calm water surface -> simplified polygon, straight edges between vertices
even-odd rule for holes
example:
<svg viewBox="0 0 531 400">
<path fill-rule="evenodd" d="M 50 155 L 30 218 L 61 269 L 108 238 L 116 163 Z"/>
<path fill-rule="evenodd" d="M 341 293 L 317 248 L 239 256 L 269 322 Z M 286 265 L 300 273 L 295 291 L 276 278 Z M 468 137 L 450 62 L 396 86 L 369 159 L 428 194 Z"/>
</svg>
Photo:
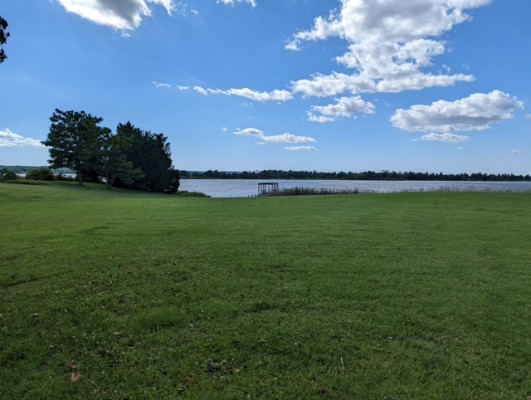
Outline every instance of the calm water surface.
<svg viewBox="0 0 531 400">
<path fill-rule="evenodd" d="M 471 182 L 449 181 L 366 181 L 344 180 L 253 180 L 231 179 L 181 179 L 180 190 L 187 191 L 196 191 L 204 193 L 212 197 L 248 197 L 258 195 L 258 182 L 279 182 L 279 190 L 297 187 L 338 190 L 357 190 L 364 192 L 387 193 L 409 191 L 435 191 L 442 190 L 465 191 L 531 191 L 531 182 Z"/>
</svg>

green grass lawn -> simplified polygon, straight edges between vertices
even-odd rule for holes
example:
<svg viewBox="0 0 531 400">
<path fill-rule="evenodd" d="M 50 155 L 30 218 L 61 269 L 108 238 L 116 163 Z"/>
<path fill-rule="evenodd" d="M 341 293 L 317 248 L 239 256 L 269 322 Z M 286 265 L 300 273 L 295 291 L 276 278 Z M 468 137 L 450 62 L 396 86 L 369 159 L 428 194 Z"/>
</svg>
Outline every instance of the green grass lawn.
<svg viewBox="0 0 531 400">
<path fill-rule="evenodd" d="M 372 194 L 234 199 L 191 198 L 79 188 L 69 182 L 37 186 L 0 184 L 0 399 L 388 399 L 528 399 L 531 394 L 531 193 L 434 193 Z"/>
</svg>

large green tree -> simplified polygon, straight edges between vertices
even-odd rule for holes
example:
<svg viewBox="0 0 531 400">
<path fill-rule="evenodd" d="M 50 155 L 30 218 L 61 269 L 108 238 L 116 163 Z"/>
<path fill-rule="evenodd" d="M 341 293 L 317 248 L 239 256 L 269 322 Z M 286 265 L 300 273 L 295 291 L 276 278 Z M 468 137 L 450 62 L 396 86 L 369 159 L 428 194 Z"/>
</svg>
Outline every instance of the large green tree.
<svg viewBox="0 0 531 400">
<path fill-rule="evenodd" d="M 107 144 L 110 139 L 111 132 L 109 128 L 99 126 L 103 119 L 81 111 L 63 111 L 57 108 L 50 119 L 51 124 L 47 139 L 41 143 L 49 147 L 50 158 L 49 162 L 53 168 L 58 168 L 65 167 L 73 169 L 77 175 L 79 184 L 83 185 L 83 177 L 92 173 L 96 173 L 102 169 L 101 162 L 106 150 Z"/>
<path fill-rule="evenodd" d="M 7 39 L 10 35 L 10 33 L 6 31 L 8 27 L 8 23 L 4 18 L 0 16 L 0 63 L 2 63 L 7 57 L 5 53 L 5 52 L 1 46 L 5 44 L 7 40 Z"/>
<path fill-rule="evenodd" d="M 134 183 L 130 184 L 118 178 L 115 183 L 118 186 L 131 188 L 139 190 L 143 190 L 168 193 L 176 193 L 179 187 L 180 179 L 178 171 L 173 168 L 170 149 L 170 145 L 163 134 L 154 134 L 148 131 L 143 131 L 129 122 L 125 124 L 119 124 L 115 136 L 126 141 L 130 144 L 123 150 L 127 160 L 131 162 L 135 168 L 139 168 L 143 172 L 144 176 L 140 179 L 135 179 Z"/>
<path fill-rule="evenodd" d="M 115 136 L 110 137 L 106 144 L 105 150 L 101 160 L 101 171 L 105 179 L 108 188 L 114 186 L 116 180 L 118 179 L 126 185 L 133 185 L 137 181 L 143 179 L 145 175 L 140 168 L 135 168 L 132 162 L 127 159 L 126 153 L 131 144 L 131 139 L 123 136 Z"/>
</svg>

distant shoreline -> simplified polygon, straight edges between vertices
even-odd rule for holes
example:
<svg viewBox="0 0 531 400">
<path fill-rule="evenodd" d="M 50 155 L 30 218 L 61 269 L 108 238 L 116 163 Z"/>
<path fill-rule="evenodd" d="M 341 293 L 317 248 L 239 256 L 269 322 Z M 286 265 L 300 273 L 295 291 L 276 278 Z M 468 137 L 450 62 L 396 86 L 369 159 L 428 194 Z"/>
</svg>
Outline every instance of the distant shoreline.
<svg viewBox="0 0 531 400">
<path fill-rule="evenodd" d="M 180 179 L 234 179 L 257 180 L 341 180 L 372 181 L 456 181 L 479 182 L 531 182 L 531 174 L 526 175 L 509 173 L 490 174 L 478 172 L 474 173 L 462 173 L 454 174 L 441 172 L 435 173 L 405 171 L 401 172 L 384 170 L 380 171 L 346 172 L 332 172 L 280 170 L 245 171 L 220 171 L 216 170 L 196 171 L 179 170 Z M 0 169 L 6 168 L 22 175 L 34 169 L 41 168 L 49 168 L 45 166 L 6 166 L 0 165 Z M 75 172 L 67 168 L 54 169 L 54 173 L 65 175 L 75 175 Z"/>
<path fill-rule="evenodd" d="M 203 171 L 185 171 L 181 170 L 180 175 L 181 179 L 234 179 L 257 180 L 344 180 L 367 181 L 450 181 L 485 182 L 489 181 L 498 182 L 502 181 L 513 182 L 519 181 L 524 182 L 531 181 L 531 175 L 518 175 L 510 173 L 496 174 L 478 173 L 463 173 L 455 174 L 441 173 L 413 172 L 409 171 L 405 172 L 388 171 L 340 172 L 296 171 L 268 170 L 248 172 L 249 171 L 237 172 L 230 172 L 213 170 Z"/>
</svg>

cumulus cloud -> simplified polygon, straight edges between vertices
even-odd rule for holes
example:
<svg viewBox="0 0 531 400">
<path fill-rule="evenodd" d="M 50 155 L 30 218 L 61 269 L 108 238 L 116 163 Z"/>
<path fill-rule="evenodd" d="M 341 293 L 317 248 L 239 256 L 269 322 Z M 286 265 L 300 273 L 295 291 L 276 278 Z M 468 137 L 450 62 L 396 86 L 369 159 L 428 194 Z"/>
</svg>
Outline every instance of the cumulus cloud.
<svg viewBox="0 0 531 400">
<path fill-rule="evenodd" d="M 314 122 L 318 122 L 322 123 L 335 121 L 339 118 L 346 117 L 344 118 L 352 117 L 359 113 L 372 114 L 374 113 L 374 106 L 372 103 L 364 101 L 359 95 L 354 97 L 344 97 L 337 99 L 335 104 L 331 104 L 324 106 L 312 106 L 310 111 L 308 113 L 308 120 Z"/>
<path fill-rule="evenodd" d="M 120 30 L 132 30 L 139 27 L 143 17 L 151 15 L 151 8 L 149 4 L 157 5 L 164 7 L 170 16 L 176 8 L 176 3 L 172 0 L 123 0 L 119 1 L 113 0 L 58 0 L 61 5 L 69 12 L 76 14 L 95 23 L 111 27 Z M 179 3 L 179 7 L 183 7 L 183 3 Z"/>
<path fill-rule="evenodd" d="M 353 43 L 374 40 L 382 42 L 407 42 L 421 38 L 438 36 L 450 30 L 454 26 L 471 19 L 464 11 L 489 4 L 492 0 L 418 0 L 405 2 L 401 0 L 341 0 L 341 7 L 339 12 L 332 12 L 329 18 L 317 17 L 314 22 L 314 27 L 308 31 L 302 31 L 294 35 L 288 44 L 299 46 L 302 42 L 322 40 L 335 36 L 340 37 Z"/>
<path fill-rule="evenodd" d="M 0 130 L 0 147 L 23 147 L 27 146 L 32 147 L 45 147 L 40 141 L 29 137 L 24 137 L 9 130 L 8 128 L 4 130 Z"/>
<path fill-rule="evenodd" d="M 275 101 L 285 102 L 293 98 L 292 94 L 288 91 L 284 90 L 274 90 L 270 92 L 253 90 L 248 88 L 232 88 L 227 90 L 207 88 L 199 86 L 195 86 L 191 89 L 205 96 L 212 95 L 220 95 L 241 97 L 260 102 Z M 178 90 L 185 91 L 190 90 L 189 86 L 177 86 Z"/>
<path fill-rule="evenodd" d="M 249 4 L 249 5 L 254 8 L 255 6 L 256 8 L 257 2 L 256 0 L 217 0 L 217 3 L 219 3 L 227 5 L 233 5 L 241 3 L 245 3 Z"/>
<path fill-rule="evenodd" d="M 448 133 L 459 131 L 483 131 L 489 129 L 493 123 L 513 118 L 514 111 L 523 107 L 523 103 L 518 99 L 500 91 L 496 90 L 487 94 L 479 93 L 473 94 L 468 97 L 451 102 L 442 100 L 437 101 L 429 105 L 415 105 L 408 109 L 398 109 L 391 118 L 392 124 L 396 127 L 409 132 Z"/>
<path fill-rule="evenodd" d="M 374 92 L 376 87 L 376 83 L 365 77 L 358 75 L 350 75 L 334 72 L 328 75 L 320 74 L 315 75 L 310 79 L 304 79 L 291 82 L 292 86 L 293 92 L 298 93 L 302 93 L 304 97 L 326 97 L 335 96 L 343 93 L 349 91 L 353 93 Z"/>
<path fill-rule="evenodd" d="M 276 135 L 266 135 L 262 130 L 255 128 L 247 128 L 243 129 L 235 130 L 234 134 L 241 136 L 253 137 L 260 140 L 259 144 L 266 144 L 270 143 L 279 144 L 290 144 L 311 143 L 315 143 L 317 140 L 311 137 L 294 135 L 288 132 Z"/>
<path fill-rule="evenodd" d="M 356 94 L 369 92 L 394 93 L 410 90 L 418 90 L 429 87 L 442 87 L 449 86 L 461 81 L 472 81 L 475 77 L 464 74 L 433 74 L 423 70 L 432 66 L 432 59 L 446 52 L 445 43 L 434 39 L 471 18 L 465 11 L 489 4 L 491 0 L 417 0 L 413 1 L 393 0 L 342 0 L 340 10 L 332 13 L 327 18 L 321 17 L 316 18 L 312 29 L 296 33 L 288 42 L 285 47 L 290 50 L 300 50 L 303 43 L 337 37 L 349 42 L 348 51 L 336 58 L 336 62 L 356 71 L 351 74 L 334 73 L 327 75 L 318 74 L 311 78 L 292 82 L 294 92 L 299 92 L 306 96 L 336 96 L 345 92 Z"/>
</svg>

